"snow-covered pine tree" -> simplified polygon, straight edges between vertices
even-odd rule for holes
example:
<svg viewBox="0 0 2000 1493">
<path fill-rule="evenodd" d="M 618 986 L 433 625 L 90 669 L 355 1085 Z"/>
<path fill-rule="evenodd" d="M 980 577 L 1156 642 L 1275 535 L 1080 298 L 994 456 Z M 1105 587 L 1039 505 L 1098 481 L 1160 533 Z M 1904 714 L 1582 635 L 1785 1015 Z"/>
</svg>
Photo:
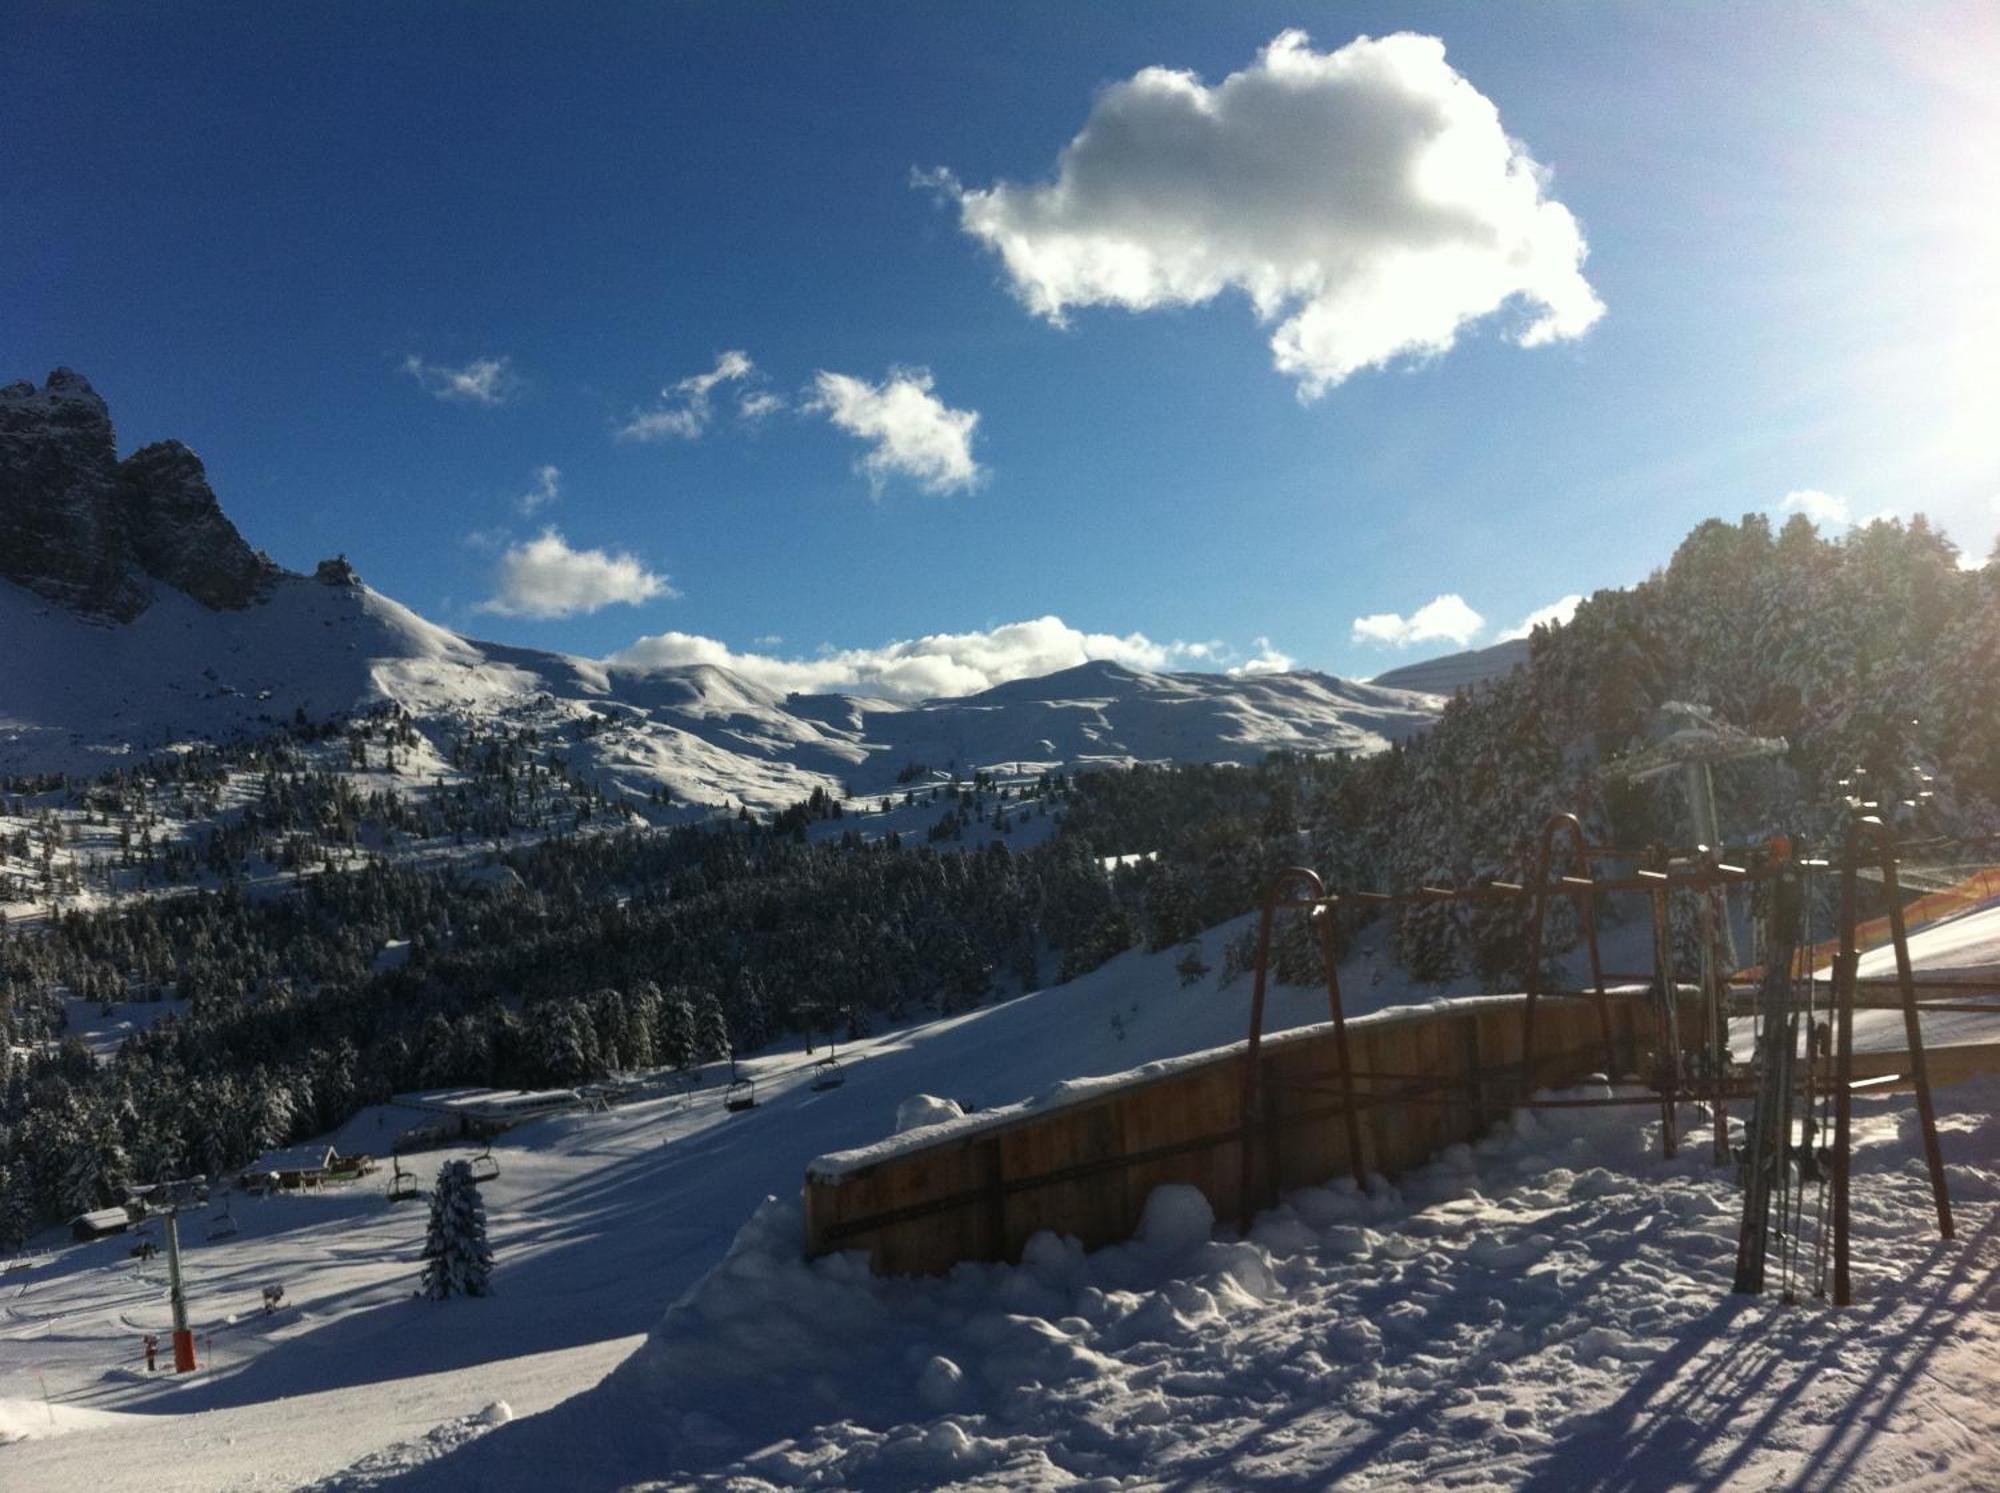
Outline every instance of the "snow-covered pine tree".
<svg viewBox="0 0 2000 1493">
<path fill-rule="evenodd" d="M 730 1029 L 718 999 L 713 992 L 705 992 L 701 995 L 696 1013 L 695 1047 L 697 1058 L 702 1061 L 728 1057 L 732 1051 Z"/>
<path fill-rule="evenodd" d="M 12 1170 L 0 1164 L 0 1250 L 9 1251 L 20 1248 L 34 1224 L 34 1212 L 30 1181 L 24 1166 Z"/>
<path fill-rule="evenodd" d="M 490 1277 L 493 1261 L 486 1235 L 485 1215 L 478 1187 L 467 1160 L 452 1160 L 441 1167 L 432 1196 L 427 1238 L 421 1258 L 426 1261 L 419 1293 L 432 1300 L 443 1300 L 454 1295 L 482 1296 L 491 1294 Z"/>
</svg>

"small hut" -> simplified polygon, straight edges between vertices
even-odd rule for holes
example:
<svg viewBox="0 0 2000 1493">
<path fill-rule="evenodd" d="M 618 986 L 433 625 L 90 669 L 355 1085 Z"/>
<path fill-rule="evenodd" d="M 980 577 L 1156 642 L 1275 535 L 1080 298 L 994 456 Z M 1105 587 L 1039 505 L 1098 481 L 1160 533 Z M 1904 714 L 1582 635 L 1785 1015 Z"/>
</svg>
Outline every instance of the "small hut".
<svg viewBox="0 0 2000 1493">
<path fill-rule="evenodd" d="M 270 1187 L 291 1190 L 320 1185 L 334 1168 L 337 1154 L 330 1145 L 315 1143 L 266 1152 L 251 1163 L 239 1176 L 239 1186 L 248 1192 Z"/>
<path fill-rule="evenodd" d="M 126 1232 L 132 1223 L 132 1218 L 126 1207 L 119 1206 L 85 1212 L 70 1220 L 71 1236 L 77 1242 L 86 1242 Z"/>
</svg>

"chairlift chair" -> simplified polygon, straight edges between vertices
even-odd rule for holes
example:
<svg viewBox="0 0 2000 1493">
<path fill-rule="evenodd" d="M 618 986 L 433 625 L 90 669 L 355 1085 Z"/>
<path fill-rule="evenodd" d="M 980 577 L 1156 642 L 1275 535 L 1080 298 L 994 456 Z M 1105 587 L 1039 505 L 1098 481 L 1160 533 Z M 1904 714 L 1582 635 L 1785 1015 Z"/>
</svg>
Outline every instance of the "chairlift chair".
<svg viewBox="0 0 2000 1493">
<path fill-rule="evenodd" d="M 835 1057 L 829 1055 L 818 1062 L 815 1066 L 809 1087 L 816 1091 L 825 1091 L 841 1086 L 845 1081 L 845 1074 Z"/>
<path fill-rule="evenodd" d="M 234 1237 L 239 1231 L 238 1225 L 229 1206 L 226 1202 L 222 1211 L 212 1216 L 207 1231 L 207 1238 L 212 1241 Z"/>
<path fill-rule="evenodd" d="M 491 1156 L 490 1142 L 484 1150 L 470 1161 L 472 1179 L 476 1182 L 490 1181 L 498 1177 L 500 1169 L 497 1159 Z"/>
<path fill-rule="evenodd" d="M 740 1112 L 754 1108 L 757 1104 L 754 1081 L 743 1077 L 730 1085 L 724 1093 L 724 1107 L 727 1112 Z"/>
<path fill-rule="evenodd" d="M 392 1157 L 394 1170 L 387 1192 L 390 1201 L 413 1200 L 421 1196 L 418 1176 L 414 1173 L 405 1171 L 401 1168 L 399 1155 Z"/>
</svg>

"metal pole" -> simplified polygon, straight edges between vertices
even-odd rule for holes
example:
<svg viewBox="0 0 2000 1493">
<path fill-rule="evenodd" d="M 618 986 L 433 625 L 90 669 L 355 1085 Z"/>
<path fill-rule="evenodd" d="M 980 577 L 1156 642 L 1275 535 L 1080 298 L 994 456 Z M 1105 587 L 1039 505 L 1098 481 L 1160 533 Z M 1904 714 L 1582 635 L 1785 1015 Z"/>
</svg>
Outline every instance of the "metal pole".
<svg viewBox="0 0 2000 1493">
<path fill-rule="evenodd" d="M 1323 905 L 1319 910 L 1321 947 L 1341 1083 L 1343 1116 L 1353 1178 L 1358 1191 L 1366 1192 L 1366 1168 L 1362 1152 L 1353 1074 L 1337 968 L 1332 905 Z"/>
<path fill-rule="evenodd" d="M 193 1335 L 189 1327 L 181 1272 L 177 1222 L 179 1209 L 175 1205 L 165 1214 L 165 1234 L 167 1245 L 172 1321 L 172 1341 L 175 1372 L 192 1372 L 196 1367 Z"/>
<path fill-rule="evenodd" d="M 1842 875 L 1840 905 L 1840 950 L 1834 966 L 1834 997 L 1836 1012 L 1834 1099 L 1835 1125 L 1831 1195 L 1834 1271 L 1834 1305 L 1852 1304 L 1849 1227 L 1851 1123 L 1851 1089 L 1853 1062 L 1853 995 L 1858 958 L 1856 924 L 1857 911 L 1856 858 L 1859 825 L 1850 826 Z"/>
<path fill-rule="evenodd" d="M 1315 901 L 1324 893 L 1318 876 L 1308 868 L 1290 867 L 1280 871 L 1270 885 L 1262 911 L 1253 970 L 1251 1009 L 1240 1094 L 1240 1154 L 1238 1214 L 1239 1229 L 1247 1229 L 1254 1210 L 1255 1134 L 1262 1107 L 1259 1057 L 1276 911 L 1285 887 L 1295 882 L 1307 887 Z"/>
<path fill-rule="evenodd" d="M 1678 1015 L 1678 987 L 1672 972 L 1670 948 L 1667 940 L 1668 898 L 1666 884 L 1662 881 L 1653 887 L 1649 897 L 1653 935 L 1655 971 L 1660 993 L 1658 1009 L 1664 1070 L 1662 1086 L 1662 1135 L 1663 1157 L 1670 1160 L 1677 1155 L 1677 1108 L 1681 1056 Z"/>
<path fill-rule="evenodd" d="M 1929 1082 L 1920 1021 L 1915 998 L 1913 974 L 1893 843 L 1885 827 L 1873 835 L 1881 849 L 1883 888 L 1889 904 L 1889 915 L 1902 1007 L 1924 1145 L 1941 1238 L 1949 1240 L 1954 1237 L 1952 1213 L 1936 1127 L 1935 1111 Z"/>
</svg>

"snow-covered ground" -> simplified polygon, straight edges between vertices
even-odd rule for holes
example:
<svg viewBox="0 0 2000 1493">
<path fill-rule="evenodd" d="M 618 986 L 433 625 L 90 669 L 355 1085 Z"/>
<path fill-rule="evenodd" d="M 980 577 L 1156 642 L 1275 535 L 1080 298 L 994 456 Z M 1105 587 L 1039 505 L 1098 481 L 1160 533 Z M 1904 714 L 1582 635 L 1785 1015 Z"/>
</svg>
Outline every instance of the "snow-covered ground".
<svg viewBox="0 0 2000 1493">
<path fill-rule="evenodd" d="M 903 1100 L 923 1092 L 986 1107 L 1241 1037 L 1248 983 L 1179 985 L 1174 951 L 1126 955 L 1075 983 L 842 1048 L 846 1085 L 815 1093 L 797 1047 L 756 1058 L 759 1107 L 726 1115 L 717 1071 L 690 1097 L 665 1088 L 603 1114 L 571 1114 L 519 1128 L 494 1148 L 502 1174 L 487 1186 L 498 1295 L 437 1305 L 413 1298 L 424 1207 L 385 1200 L 380 1180 L 314 1195 L 234 1200 L 235 1237 L 187 1229 L 191 1307 L 209 1368 L 185 1381 L 139 1372 L 139 1335 L 168 1325 L 159 1261 L 136 1268 L 124 1239 L 58 1248 L 0 1279 L 0 1433 L 0 1489 L 340 1487 L 593 1488 L 634 1480 L 873 1487 L 1168 1486 L 1653 1486 L 1743 1484 L 1970 1486 L 1994 1475 L 1990 1308 L 2000 1176 L 2000 1084 L 1984 1081 L 1940 1091 L 1962 1237 L 1943 1247 L 1930 1236 L 1906 1096 L 1864 1099 L 1856 1209 L 1862 1306 L 1843 1314 L 1727 1301 L 1735 1193 L 1692 1143 L 1672 1167 L 1651 1158 L 1645 1111 L 1535 1122 L 1364 1199 L 1335 1187 L 1297 1195 L 1246 1241 L 1212 1241 L 1193 1199 L 1166 1199 L 1143 1241 L 1086 1258 L 1047 1240 L 1020 1269 L 965 1268 L 945 1282 L 878 1283 L 847 1258 L 802 1265 L 795 1200 L 808 1161 L 888 1134 Z M 1351 1011 L 1409 997 L 1359 951 L 1344 971 Z M 369 1110 L 337 1137 L 343 1149 L 381 1150 L 409 1116 Z M 1319 1019 L 1321 992 L 1275 990 L 1272 1029 Z M 1241 920 L 1204 937 L 1213 967 Z M 289 1304 L 266 1318 L 258 1298 L 275 1281 Z"/>
</svg>

